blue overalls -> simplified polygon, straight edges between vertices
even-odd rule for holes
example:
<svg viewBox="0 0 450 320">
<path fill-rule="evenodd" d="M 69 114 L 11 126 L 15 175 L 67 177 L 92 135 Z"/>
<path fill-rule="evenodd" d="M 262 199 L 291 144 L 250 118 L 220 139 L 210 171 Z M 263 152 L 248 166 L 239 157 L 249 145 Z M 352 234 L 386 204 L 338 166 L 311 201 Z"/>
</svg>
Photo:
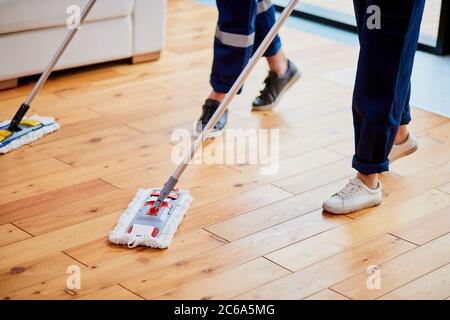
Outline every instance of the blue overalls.
<svg viewBox="0 0 450 320">
<path fill-rule="evenodd" d="M 215 92 L 227 93 L 251 57 L 275 22 L 275 10 L 270 0 L 216 0 L 219 16 L 214 43 L 214 57 L 210 82 Z M 263 56 L 271 56 L 276 54 L 281 47 L 281 42 L 278 35 L 273 41 Z"/>
<path fill-rule="evenodd" d="M 389 169 L 389 163 L 388 156 L 393 145 L 396 134 L 400 125 L 409 123 L 411 119 L 409 101 L 411 86 L 410 81 L 424 7 L 426 0 L 354 0 L 355 9 L 360 45 L 360 51 L 352 104 L 355 136 L 355 152 L 352 165 L 355 169 L 364 174 L 380 173 Z M 381 14 L 381 29 L 368 28 L 367 19 L 373 15 L 372 5 L 379 6 Z"/>
</svg>

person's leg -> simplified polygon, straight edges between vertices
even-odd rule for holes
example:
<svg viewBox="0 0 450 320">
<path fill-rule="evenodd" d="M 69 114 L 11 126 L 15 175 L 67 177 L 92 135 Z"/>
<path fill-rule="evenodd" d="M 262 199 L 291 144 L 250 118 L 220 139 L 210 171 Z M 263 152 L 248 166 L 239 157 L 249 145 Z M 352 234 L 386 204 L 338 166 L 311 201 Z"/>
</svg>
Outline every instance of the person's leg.
<svg viewBox="0 0 450 320">
<path fill-rule="evenodd" d="M 389 161 L 392 162 L 403 157 L 408 155 L 414 152 L 418 149 L 418 142 L 408 128 L 408 125 L 411 120 L 410 109 L 410 100 L 411 84 L 409 87 L 408 93 L 399 128 L 395 137 L 393 146 L 389 154 Z"/>
<path fill-rule="evenodd" d="M 269 31 L 276 22 L 275 10 L 270 0 L 258 0 L 258 6 L 257 15 L 255 21 L 255 38 L 254 51 L 258 48 Z M 280 76 L 284 75 L 288 66 L 288 61 L 282 49 L 282 44 L 279 35 L 277 35 L 272 42 L 264 54 L 267 60 L 270 70 L 276 72 Z"/>
<path fill-rule="evenodd" d="M 203 112 L 196 126 L 196 133 L 201 132 L 204 127 L 219 106 L 225 95 L 229 91 L 243 69 L 252 55 L 255 38 L 255 20 L 258 8 L 257 0 L 216 0 L 219 15 L 214 42 L 214 56 L 210 81 L 213 90 L 203 106 Z M 210 135 L 212 137 L 218 135 L 225 126 L 227 121 L 227 110 L 225 112 L 212 131 Z"/>
<path fill-rule="evenodd" d="M 358 38 L 360 43 L 361 43 L 362 35 L 364 28 L 365 20 L 364 20 L 367 7 L 367 0 L 353 0 L 353 3 L 355 16 L 357 27 Z"/>
<path fill-rule="evenodd" d="M 388 156 L 391 150 L 400 125 L 402 120 L 409 122 L 408 117 L 409 111 L 405 110 L 410 91 L 410 81 L 415 52 L 417 45 L 421 21 L 425 0 L 403 1 L 373 0 L 354 0 L 356 14 L 364 12 L 364 19 L 357 18 L 359 25 L 361 46 L 353 98 L 353 108 L 355 139 L 355 152 L 352 165 L 358 172 L 358 178 L 352 180 L 344 190 L 327 200 L 324 204 L 325 209 L 333 213 L 348 213 L 381 203 L 381 185 L 378 180 L 378 174 L 388 170 L 389 166 Z M 369 15 L 365 12 L 370 5 L 377 5 L 381 11 L 381 29 L 369 29 L 366 22 Z"/>
<path fill-rule="evenodd" d="M 252 55 L 255 41 L 255 20 L 257 13 L 258 5 L 256 0 L 216 0 L 219 15 L 214 44 L 214 56 L 210 81 L 213 91 L 226 94 L 234 83 Z"/>
<path fill-rule="evenodd" d="M 299 78 L 299 73 L 296 67 L 292 62 L 288 60 L 283 50 L 280 37 L 277 35 L 264 54 L 268 63 L 270 72 L 265 81 L 265 87 L 261 92 L 260 96 L 255 99 L 253 103 L 253 110 L 259 111 L 272 109 L 279 101 L 283 93 L 293 85 Z M 254 51 L 258 48 L 276 21 L 275 9 L 270 0 L 258 0 L 258 10 L 255 22 L 255 38 Z"/>
<path fill-rule="evenodd" d="M 381 10 L 381 29 L 369 29 L 365 25 L 362 35 L 361 47 L 354 93 L 353 106 L 355 127 L 356 151 L 353 161 L 353 167 L 361 173 L 366 175 L 387 171 L 389 163 L 388 156 L 400 125 L 410 90 L 410 80 L 415 52 L 417 45 L 424 4 L 424 0 L 405 1 L 369 0 L 368 5 L 378 5 Z"/>
</svg>

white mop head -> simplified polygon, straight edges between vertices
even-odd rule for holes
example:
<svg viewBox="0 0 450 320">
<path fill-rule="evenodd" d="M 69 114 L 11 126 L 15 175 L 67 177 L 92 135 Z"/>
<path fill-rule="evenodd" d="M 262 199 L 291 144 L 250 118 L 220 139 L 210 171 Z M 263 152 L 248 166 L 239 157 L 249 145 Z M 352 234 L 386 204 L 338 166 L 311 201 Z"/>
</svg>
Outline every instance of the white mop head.
<svg viewBox="0 0 450 320">
<path fill-rule="evenodd" d="M 171 216 L 164 228 L 157 237 L 152 237 L 151 235 L 147 235 L 138 237 L 133 236 L 129 231 L 130 225 L 144 204 L 148 200 L 149 194 L 158 189 L 140 189 L 125 211 L 120 217 L 116 226 L 109 234 L 109 239 L 112 243 L 128 245 L 128 247 L 133 248 L 139 245 L 162 249 L 168 248 L 178 228 L 193 199 L 186 190 L 180 190 L 180 199 L 171 211 Z"/>
<path fill-rule="evenodd" d="M 14 140 L 0 148 L 0 154 L 5 154 L 22 146 L 30 143 L 39 139 L 44 136 L 53 132 L 60 128 L 59 124 L 56 122 L 54 118 L 50 117 L 42 117 L 38 115 L 34 115 L 26 119 L 30 119 L 39 121 L 44 125 L 38 129 L 30 131 L 26 134 Z M 9 125 L 10 120 L 8 120 L 0 123 L 0 128 Z"/>
</svg>

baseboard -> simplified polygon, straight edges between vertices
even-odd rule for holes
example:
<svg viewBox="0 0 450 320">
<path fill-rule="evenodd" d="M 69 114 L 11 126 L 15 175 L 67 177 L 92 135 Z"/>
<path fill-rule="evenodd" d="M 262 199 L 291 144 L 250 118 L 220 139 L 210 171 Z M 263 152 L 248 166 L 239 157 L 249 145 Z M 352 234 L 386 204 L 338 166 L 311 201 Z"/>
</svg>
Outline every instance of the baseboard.
<svg viewBox="0 0 450 320">
<path fill-rule="evenodd" d="M 5 90 L 15 88 L 18 86 L 18 80 L 16 77 L 15 79 L 1 80 L 0 83 L 0 90 Z"/>
<path fill-rule="evenodd" d="M 161 55 L 161 51 L 157 51 L 157 52 L 146 53 L 144 54 L 136 55 L 131 58 L 131 63 L 134 64 L 152 61 L 158 60 L 159 59 Z"/>
</svg>

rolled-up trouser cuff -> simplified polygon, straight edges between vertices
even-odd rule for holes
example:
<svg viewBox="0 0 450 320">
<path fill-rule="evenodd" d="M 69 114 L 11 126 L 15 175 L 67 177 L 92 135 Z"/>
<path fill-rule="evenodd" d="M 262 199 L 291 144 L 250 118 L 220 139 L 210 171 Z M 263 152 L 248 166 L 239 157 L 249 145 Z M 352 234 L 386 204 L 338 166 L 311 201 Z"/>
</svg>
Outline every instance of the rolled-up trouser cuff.
<svg viewBox="0 0 450 320">
<path fill-rule="evenodd" d="M 401 121 L 401 125 L 406 125 L 410 123 L 411 121 L 411 116 L 409 112 L 405 113 L 402 117 Z"/>
<path fill-rule="evenodd" d="M 211 78 L 211 79 L 210 83 L 212 87 L 215 92 L 224 93 L 226 94 L 229 90 L 231 88 L 230 86 L 218 83 Z"/>
<path fill-rule="evenodd" d="M 385 162 L 377 164 L 371 164 L 365 163 L 358 161 L 357 157 L 355 154 L 353 157 L 352 163 L 352 167 L 362 174 L 367 175 L 377 173 L 381 173 L 389 170 L 389 160 L 386 160 Z"/>
<path fill-rule="evenodd" d="M 213 79 L 211 77 L 210 83 L 215 93 L 216 92 L 226 94 L 231 89 L 232 85 L 227 85 L 221 84 L 217 82 Z M 241 94 L 243 87 L 241 87 L 238 92 L 237 94 Z"/>
<path fill-rule="evenodd" d="M 265 52 L 263 55 L 265 57 L 270 57 L 275 55 L 278 53 L 282 46 L 281 40 L 278 35 L 277 35 L 269 47 Z M 258 47 L 255 47 L 255 51 L 257 48 Z"/>
<path fill-rule="evenodd" d="M 210 82 L 210 83 L 212 87 L 215 92 L 223 93 L 227 93 L 231 88 L 233 84 L 233 83 L 228 84 L 224 84 L 224 81 L 220 81 L 217 76 L 211 75 Z M 282 48 L 282 44 L 281 40 L 278 35 L 271 44 L 264 54 L 264 57 L 268 57 L 273 56 L 278 53 L 281 48 Z M 243 87 L 239 89 L 238 94 L 242 93 Z M 241 69 L 236 75 L 236 79 L 242 71 Z"/>
</svg>

